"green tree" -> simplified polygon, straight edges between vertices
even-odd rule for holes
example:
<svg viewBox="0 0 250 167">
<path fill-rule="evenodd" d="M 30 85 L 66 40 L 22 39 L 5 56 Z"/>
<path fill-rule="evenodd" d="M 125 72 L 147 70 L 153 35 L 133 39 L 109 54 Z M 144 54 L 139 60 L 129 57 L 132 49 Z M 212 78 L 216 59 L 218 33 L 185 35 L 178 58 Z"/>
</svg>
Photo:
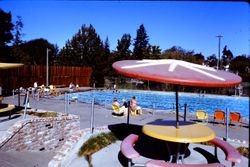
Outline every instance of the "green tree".
<svg viewBox="0 0 250 167">
<path fill-rule="evenodd" d="M 20 16 L 17 16 L 17 20 L 14 27 L 14 36 L 12 49 L 11 54 L 12 62 L 21 62 L 20 57 L 24 57 L 24 54 L 21 48 L 20 49 L 20 45 L 23 43 L 22 39 L 23 33 L 22 35 L 22 30 L 23 26 L 22 19 Z"/>
<path fill-rule="evenodd" d="M 227 45 L 225 45 L 225 47 L 223 49 L 222 54 L 223 52 L 222 58 L 222 62 L 221 62 L 223 66 L 229 65 L 232 59 L 233 59 L 233 55 L 231 51 L 228 49 L 227 50 Z"/>
<path fill-rule="evenodd" d="M 183 58 L 185 54 L 185 50 L 180 47 L 174 46 L 170 48 L 164 51 L 163 50 L 162 57 L 162 58 L 169 59 L 183 60 Z"/>
<path fill-rule="evenodd" d="M 75 61 L 74 56 L 75 53 L 71 44 L 69 40 L 67 40 L 65 46 L 60 50 L 59 55 L 57 61 L 58 65 L 69 66 L 77 66 L 79 62 L 80 64 L 82 62 L 80 62 Z M 83 59 L 83 57 L 81 54 L 80 59 Z"/>
<path fill-rule="evenodd" d="M 31 40 L 20 45 L 21 53 L 22 53 L 20 56 L 20 62 L 25 64 L 38 65 L 46 65 L 46 63 L 47 47 L 49 50 L 49 55 L 48 53 L 49 59 L 49 64 L 52 65 L 53 65 L 55 61 L 54 58 L 56 53 L 56 49 L 54 45 L 50 44 L 47 40 L 40 38 L 41 39 L 37 39 Z"/>
<path fill-rule="evenodd" d="M 217 59 L 215 54 L 212 55 L 208 57 L 207 58 L 205 62 L 207 62 L 205 64 L 211 67 L 214 67 L 214 69 L 217 65 Z"/>
<path fill-rule="evenodd" d="M 194 56 L 195 62 L 194 63 L 198 64 L 202 64 L 200 65 L 204 64 L 205 59 L 203 55 L 200 53 L 192 55 Z"/>
<path fill-rule="evenodd" d="M 64 65 L 77 66 L 87 66 L 92 67 L 93 72 L 92 73 L 90 84 L 96 83 L 96 86 L 102 86 L 104 83 L 104 75 L 103 68 L 105 60 L 105 49 L 101 40 L 99 36 L 92 25 L 89 26 L 83 25 L 80 29 L 72 38 L 72 39 L 67 41 L 65 46 L 61 51 L 59 55 L 59 62 Z M 106 51 L 108 49 L 106 44 Z"/>
<path fill-rule="evenodd" d="M 146 29 L 145 29 L 143 24 L 142 24 L 137 31 L 137 34 L 135 40 L 134 38 L 134 42 L 133 46 L 134 44 L 133 55 L 134 59 L 138 59 L 149 58 L 150 54 L 148 53 L 150 53 L 150 49 L 149 38 L 146 32 Z"/>
<path fill-rule="evenodd" d="M 229 67 L 230 71 L 234 72 L 235 73 L 236 73 L 241 76 L 244 82 L 249 82 L 250 78 L 250 57 L 248 57 L 245 55 L 242 55 L 238 56 L 233 59 L 232 60 Z"/>
<path fill-rule="evenodd" d="M 12 16 L 10 12 L 8 13 L 7 13 L 1 9 L 0 10 L 0 53 L 1 53 L 0 57 L 0 61 L 6 62 L 9 61 L 10 49 L 8 45 L 8 44 L 12 41 L 13 37 L 11 30 L 12 31 L 14 26 L 12 22 Z"/>
<path fill-rule="evenodd" d="M 160 46 L 158 46 L 152 45 L 150 48 L 150 57 L 148 58 L 153 59 L 160 59 L 161 55 L 161 51 Z"/>
<path fill-rule="evenodd" d="M 131 57 L 131 50 L 129 48 L 131 44 L 131 35 L 129 34 L 123 34 L 122 38 L 119 40 L 118 40 L 116 49 L 118 50 L 115 52 L 115 56 L 116 56 L 114 60 L 115 61 L 121 60 L 128 59 Z"/>
<path fill-rule="evenodd" d="M 1 8 L 0 10 L 0 37 L 1 35 L 0 42 L 0 46 L 1 48 L 6 46 L 6 45 L 12 41 L 13 37 L 12 32 L 10 31 L 12 31 L 14 26 L 12 22 L 12 16 L 10 12 L 8 13 L 4 12 Z"/>
<path fill-rule="evenodd" d="M 17 21 L 15 22 L 14 29 L 15 33 L 14 31 L 14 36 L 13 45 L 16 45 L 17 46 L 23 43 L 22 38 L 23 35 L 22 30 L 24 25 L 23 24 L 21 16 L 17 16 Z"/>
<path fill-rule="evenodd" d="M 101 72 L 102 71 L 104 75 L 104 76 L 109 75 L 109 71 L 110 69 L 109 67 L 111 62 L 109 61 L 110 53 L 110 47 L 108 37 L 107 37 L 103 45 L 103 49 L 104 51 L 103 56 L 98 57 L 102 59 L 98 62 L 100 62 L 98 66 L 99 66 Z"/>
</svg>

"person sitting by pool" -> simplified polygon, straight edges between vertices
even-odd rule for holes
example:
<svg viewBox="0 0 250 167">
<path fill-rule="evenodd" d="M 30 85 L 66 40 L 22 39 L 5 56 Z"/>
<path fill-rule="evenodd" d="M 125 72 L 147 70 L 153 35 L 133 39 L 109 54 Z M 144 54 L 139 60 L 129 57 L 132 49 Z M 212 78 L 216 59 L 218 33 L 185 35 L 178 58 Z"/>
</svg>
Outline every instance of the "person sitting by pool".
<svg viewBox="0 0 250 167">
<path fill-rule="evenodd" d="M 137 105 L 137 101 L 135 96 L 133 96 L 130 102 L 130 114 L 133 115 L 141 115 L 142 113 L 142 111 L 141 107 Z"/>
<path fill-rule="evenodd" d="M 127 115 L 127 108 L 125 108 L 125 106 L 120 107 L 120 105 L 118 101 L 117 102 L 117 98 L 115 98 L 113 99 L 112 108 L 113 110 L 112 115 L 117 116 L 122 116 Z"/>
<path fill-rule="evenodd" d="M 72 92 L 74 91 L 75 87 L 75 85 L 71 82 L 69 85 L 69 91 Z"/>
</svg>

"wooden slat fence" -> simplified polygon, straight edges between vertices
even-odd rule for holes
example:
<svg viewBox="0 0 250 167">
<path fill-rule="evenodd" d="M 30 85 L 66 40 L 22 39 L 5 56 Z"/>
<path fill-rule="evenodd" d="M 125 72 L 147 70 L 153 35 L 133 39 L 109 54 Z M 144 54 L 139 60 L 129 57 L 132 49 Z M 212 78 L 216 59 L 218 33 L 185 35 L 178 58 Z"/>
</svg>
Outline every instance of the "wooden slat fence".
<svg viewBox="0 0 250 167">
<path fill-rule="evenodd" d="M 46 85 L 46 66 L 39 65 L 33 66 L 35 65 L 25 65 L 23 66 L 18 68 L 10 69 L 6 69 L 0 70 L 0 86 L 1 86 L 3 90 L 12 90 L 21 87 L 27 88 L 28 87 L 32 87 L 34 82 L 38 82 L 38 85 L 42 85 L 42 84 Z M 80 67 L 58 66 L 50 66 L 49 69 L 49 84 L 58 85 L 63 85 L 67 86 L 72 82 L 79 85 L 80 86 L 89 86 L 91 74 L 92 74 L 92 69 L 89 67 Z"/>
</svg>

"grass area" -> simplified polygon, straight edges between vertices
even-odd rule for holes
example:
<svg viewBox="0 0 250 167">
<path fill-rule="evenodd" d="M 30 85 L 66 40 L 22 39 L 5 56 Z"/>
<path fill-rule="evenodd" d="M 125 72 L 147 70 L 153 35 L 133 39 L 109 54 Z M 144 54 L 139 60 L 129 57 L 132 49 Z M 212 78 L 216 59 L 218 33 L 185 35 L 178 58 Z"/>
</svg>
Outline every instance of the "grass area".
<svg viewBox="0 0 250 167">
<path fill-rule="evenodd" d="M 241 155 L 247 157 L 245 158 L 249 158 L 249 148 L 241 146 L 242 147 L 238 147 L 237 149 L 240 153 Z"/>
<path fill-rule="evenodd" d="M 92 137 L 85 142 L 81 147 L 78 153 L 78 156 L 85 156 L 85 159 L 88 161 L 89 167 L 93 167 L 92 160 L 92 154 L 99 151 L 100 150 L 113 143 L 117 140 L 117 137 L 111 132 L 107 132 L 109 133 L 101 133 L 93 137 Z"/>
<path fill-rule="evenodd" d="M 117 140 L 116 136 L 111 132 L 107 132 L 109 133 L 101 133 L 93 137 L 92 137 L 85 142 L 81 147 L 78 153 L 79 156 L 84 156 L 93 154 L 98 151 L 107 146 L 113 143 Z"/>
<path fill-rule="evenodd" d="M 40 117 L 57 117 L 57 113 L 55 112 L 38 112 L 30 111 L 26 113 L 29 115 Z"/>
</svg>

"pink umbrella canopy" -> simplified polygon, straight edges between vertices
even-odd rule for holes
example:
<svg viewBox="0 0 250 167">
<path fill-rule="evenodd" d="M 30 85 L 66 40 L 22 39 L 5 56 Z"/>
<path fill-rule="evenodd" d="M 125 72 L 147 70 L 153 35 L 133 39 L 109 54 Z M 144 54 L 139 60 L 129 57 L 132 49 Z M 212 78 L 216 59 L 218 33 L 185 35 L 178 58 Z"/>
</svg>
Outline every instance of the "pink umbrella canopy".
<svg viewBox="0 0 250 167">
<path fill-rule="evenodd" d="M 193 86 L 204 87 L 229 87 L 234 86 L 240 84 L 242 80 L 240 76 L 234 74 L 226 71 L 221 70 L 217 70 L 213 68 L 184 61 L 180 60 L 170 59 L 162 59 L 158 60 L 127 60 L 115 62 L 112 66 L 117 72 L 126 76 L 139 79 L 155 81 L 157 82 L 174 84 L 179 85 Z"/>
<path fill-rule="evenodd" d="M 116 62 L 112 65 L 115 70 L 119 73 L 129 77 L 134 78 L 159 82 L 164 83 L 168 83 L 176 85 L 176 127 L 179 128 L 179 121 L 178 100 L 178 85 L 192 86 L 205 87 L 229 87 L 239 85 L 242 81 L 241 77 L 232 73 L 221 70 L 217 70 L 213 68 L 184 61 L 180 60 L 170 59 L 162 59 L 158 60 L 125 60 Z"/>
</svg>

